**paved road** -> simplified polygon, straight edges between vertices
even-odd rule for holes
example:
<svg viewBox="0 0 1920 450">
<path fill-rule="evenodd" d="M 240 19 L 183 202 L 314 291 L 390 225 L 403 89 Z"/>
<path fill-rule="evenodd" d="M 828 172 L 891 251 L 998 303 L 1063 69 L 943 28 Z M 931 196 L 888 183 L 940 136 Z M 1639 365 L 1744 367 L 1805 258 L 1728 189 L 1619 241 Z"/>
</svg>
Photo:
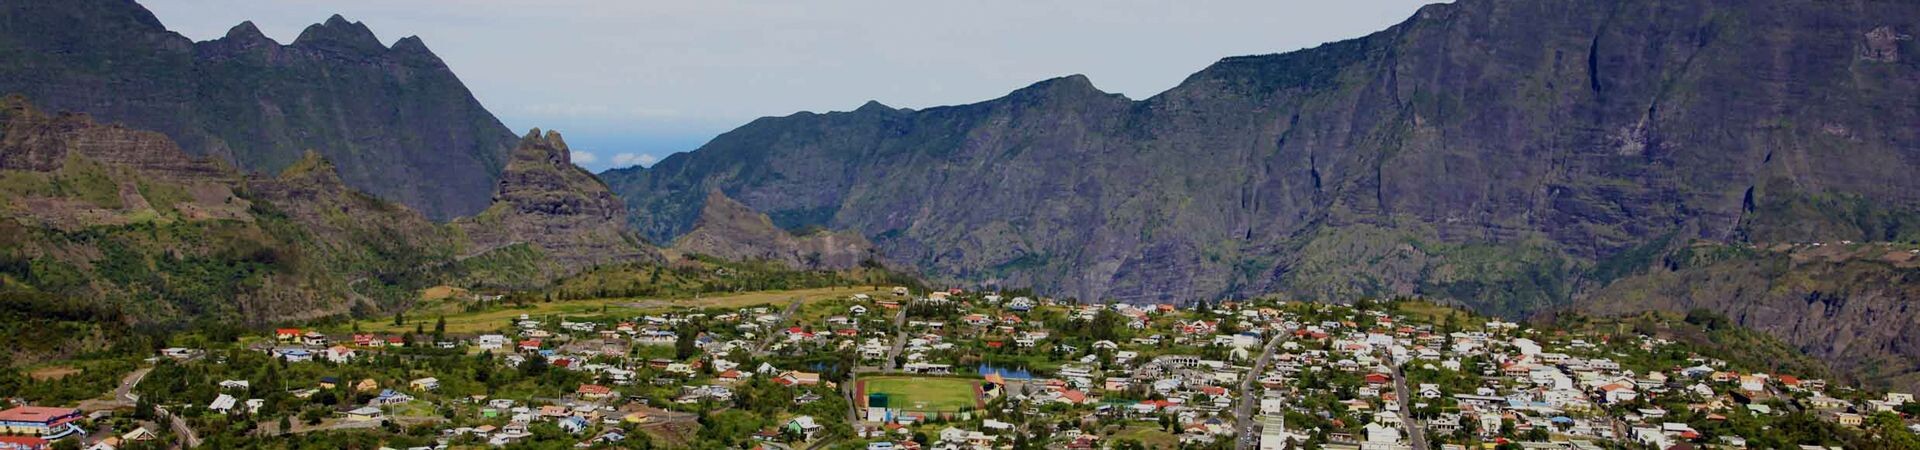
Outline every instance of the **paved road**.
<svg viewBox="0 0 1920 450">
<path fill-rule="evenodd" d="M 135 370 L 123 377 L 121 381 L 107 399 L 94 399 L 81 402 L 77 409 L 89 411 L 109 410 L 132 407 L 138 403 L 137 395 L 132 394 L 132 390 L 137 386 L 152 369 L 148 367 L 142 367 Z"/>
<path fill-rule="evenodd" d="M 900 366 L 898 358 L 903 351 L 908 339 L 908 335 L 904 327 L 906 316 L 906 305 L 902 304 L 894 319 L 894 327 L 896 330 L 896 335 L 889 352 L 887 365 L 881 370 L 886 373 L 890 373 Z"/>
<path fill-rule="evenodd" d="M 152 369 L 151 367 L 142 367 L 125 376 L 119 386 L 115 389 L 113 399 L 126 402 L 130 404 L 137 403 L 138 399 L 132 392 L 137 386 Z"/>
<path fill-rule="evenodd" d="M 1258 403 L 1253 388 L 1280 341 L 1289 333 L 1285 332 L 1275 332 L 1266 344 L 1261 355 L 1255 360 L 1250 370 L 1242 380 L 1239 390 L 1239 399 L 1235 412 L 1236 439 L 1235 446 L 1236 450 L 1247 450 L 1257 436 L 1253 431 L 1253 416 L 1254 406 Z"/>
<path fill-rule="evenodd" d="M 162 407 L 156 406 L 155 411 L 161 418 L 169 421 L 171 427 L 176 434 L 184 438 L 185 448 L 195 448 L 201 445 L 202 441 L 183 419 Z"/>
<path fill-rule="evenodd" d="M 798 297 L 794 297 L 787 307 L 780 313 L 776 322 L 770 325 L 769 331 L 756 346 L 753 353 L 758 356 L 765 356 L 769 347 L 776 338 L 782 335 L 787 323 L 802 304 L 802 299 Z"/>
<path fill-rule="evenodd" d="M 1396 395 L 1400 405 L 1400 413 L 1408 439 L 1413 449 L 1420 450 L 1428 449 L 1424 436 L 1424 428 L 1414 417 L 1411 410 L 1412 398 L 1400 366 L 1396 363 L 1392 365 L 1393 376 L 1395 387 Z"/>
</svg>

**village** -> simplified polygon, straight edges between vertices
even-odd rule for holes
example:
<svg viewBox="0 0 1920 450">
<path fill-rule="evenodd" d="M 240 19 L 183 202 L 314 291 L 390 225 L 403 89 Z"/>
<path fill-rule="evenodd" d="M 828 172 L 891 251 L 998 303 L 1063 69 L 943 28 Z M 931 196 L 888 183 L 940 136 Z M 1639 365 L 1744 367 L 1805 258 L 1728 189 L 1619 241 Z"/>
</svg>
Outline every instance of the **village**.
<svg viewBox="0 0 1920 450">
<path fill-rule="evenodd" d="M 413 332 L 368 332 L 336 325 L 276 329 L 272 335 L 162 349 L 114 391 L 77 405 L 26 405 L 14 400 L 0 414 L 0 450 L 236 447 L 261 438 L 360 443 L 367 448 L 716 448 L 917 450 L 1194 448 L 1243 450 L 1356 449 L 1843 448 L 1848 436 L 1913 436 L 1920 407 L 1909 393 L 1858 390 L 1803 374 L 1775 373 L 1705 353 L 1694 345 L 1624 327 L 1574 330 L 1485 318 L 1414 300 L 1358 301 L 1350 305 L 1268 299 L 1171 304 L 1075 303 L 1027 295 L 898 287 L 739 307 L 665 308 L 649 313 L 516 314 L 480 333 L 448 332 L 445 319 L 412 321 Z"/>
</svg>

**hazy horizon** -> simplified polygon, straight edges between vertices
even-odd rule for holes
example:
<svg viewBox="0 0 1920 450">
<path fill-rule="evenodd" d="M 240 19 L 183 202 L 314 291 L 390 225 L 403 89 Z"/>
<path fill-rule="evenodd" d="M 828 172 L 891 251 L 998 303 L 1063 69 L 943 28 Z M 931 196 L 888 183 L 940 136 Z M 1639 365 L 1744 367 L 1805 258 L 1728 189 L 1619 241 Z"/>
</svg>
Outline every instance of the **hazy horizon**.
<svg viewBox="0 0 1920 450">
<path fill-rule="evenodd" d="M 281 44 L 290 43 L 303 29 L 336 13 L 369 26 L 385 44 L 415 34 L 446 61 L 488 109 L 518 133 L 534 127 L 561 130 L 575 148 L 576 163 L 595 171 L 654 162 L 672 153 L 692 150 L 715 136 L 757 118 L 806 111 L 848 111 L 871 99 L 895 107 L 922 108 L 984 101 L 1047 78 L 1084 73 L 1100 89 L 1140 100 L 1173 87 L 1190 74 L 1223 57 L 1284 52 L 1366 35 L 1404 20 L 1428 0 L 1389 0 L 1339 3 L 1231 1 L 1196 6 L 1140 1 L 1104 2 L 1003 2 L 907 5 L 874 1 L 839 1 L 820 4 L 754 4 L 742 1 L 637 4 L 576 0 L 413 1 L 402 4 L 372 0 L 324 2 L 237 0 L 144 0 L 165 26 L 195 40 L 217 39 L 241 21 L 251 21 Z"/>
</svg>

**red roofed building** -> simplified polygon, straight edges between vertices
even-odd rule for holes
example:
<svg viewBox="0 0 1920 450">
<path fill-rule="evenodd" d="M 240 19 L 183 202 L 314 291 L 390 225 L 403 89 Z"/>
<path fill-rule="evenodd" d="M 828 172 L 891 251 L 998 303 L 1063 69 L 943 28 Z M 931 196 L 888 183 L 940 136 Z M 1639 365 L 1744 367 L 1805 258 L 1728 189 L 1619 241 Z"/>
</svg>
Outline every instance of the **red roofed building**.
<svg viewBox="0 0 1920 450">
<path fill-rule="evenodd" d="M 0 450 L 41 450 L 50 448 L 49 441 L 38 437 L 22 436 L 0 436 Z"/>
<path fill-rule="evenodd" d="M 301 330 L 297 328 L 281 328 L 276 330 L 275 335 L 277 339 L 284 340 L 291 340 L 300 338 L 302 334 Z"/>
<path fill-rule="evenodd" d="M 60 437 L 80 430 L 72 426 L 72 422 L 81 418 L 81 413 L 78 409 L 34 406 L 22 406 L 0 411 L 0 431 L 7 434 Z"/>
<path fill-rule="evenodd" d="M 610 387 L 596 384 L 582 384 L 577 390 L 577 394 L 586 399 L 601 399 L 609 397 L 613 392 Z"/>
</svg>

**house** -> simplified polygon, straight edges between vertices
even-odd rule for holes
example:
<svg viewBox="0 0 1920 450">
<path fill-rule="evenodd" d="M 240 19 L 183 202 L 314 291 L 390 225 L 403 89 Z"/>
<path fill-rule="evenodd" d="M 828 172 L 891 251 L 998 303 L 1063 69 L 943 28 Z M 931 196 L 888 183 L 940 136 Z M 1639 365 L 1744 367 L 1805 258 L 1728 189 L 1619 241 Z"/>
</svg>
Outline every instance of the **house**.
<svg viewBox="0 0 1920 450">
<path fill-rule="evenodd" d="M 346 419 L 350 421 L 375 421 L 383 419 L 382 411 L 379 408 L 371 406 L 366 406 L 351 410 L 346 413 Z"/>
<path fill-rule="evenodd" d="M 158 439 L 158 435 L 152 431 L 145 427 L 139 427 L 134 430 L 124 434 L 120 437 L 123 442 L 148 442 Z"/>
<path fill-rule="evenodd" d="M 311 361 L 313 357 L 311 352 L 303 348 L 283 348 L 273 351 L 280 357 L 288 362 L 302 362 Z"/>
<path fill-rule="evenodd" d="M 294 341 L 299 339 L 303 334 L 301 330 L 297 328 L 280 328 L 275 331 L 276 339 L 283 341 Z"/>
<path fill-rule="evenodd" d="M 229 414 L 239 401 L 233 396 L 226 394 L 219 394 L 218 397 L 209 404 L 208 410 L 224 414 Z"/>
<path fill-rule="evenodd" d="M 476 340 L 476 346 L 482 350 L 497 350 L 505 347 L 508 340 L 504 335 L 494 334 L 480 335 Z"/>
<path fill-rule="evenodd" d="M 412 401 L 414 398 L 409 395 L 388 389 L 382 390 L 379 395 L 368 401 L 369 405 L 388 405 L 404 403 Z"/>
<path fill-rule="evenodd" d="M 788 386 L 805 385 L 814 385 L 820 383 L 820 377 L 818 373 L 803 372 L 797 371 L 787 371 L 779 374 L 774 380 L 777 383 Z"/>
<path fill-rule="evenodd" d="M 437 379 L 438 378 L 429 377 L 412 380 L 408 385 L 413 389 L 421 391 L 430 391 L 437 390 L 440 385 Z"/>
<path fill-rule="evenodd" d="M 608 398 L 613 394 L 613 390 L 609 387 L 595 384 L 581 384 L 575 393 L 584 399 L 594 400 Z"/>
<path fill-rule="evenodd" d="M 345 346 L 335 345 L 327 350 L 324 355 L 329 362 L 338 363 L 347 363 L 357 355 L 356 351 Z"/>
<path fill-rule="evenodd" d="M 816 435 L 823 427 L 817 423 L 813 417 L 805 415 L 795 417 L 787 422 L 784 427 L 787 431 L 795 433 L 802 436 L 803 440 L 810 441 L 814 439 Z"/>
<path fill-rule="evenodd" d="M 326 335 L 311 331 L 303 334 L 302 342 L 306 345 L 316 347 L 323 347 L 328 345 L 329 341 Z"/>
</svg>

